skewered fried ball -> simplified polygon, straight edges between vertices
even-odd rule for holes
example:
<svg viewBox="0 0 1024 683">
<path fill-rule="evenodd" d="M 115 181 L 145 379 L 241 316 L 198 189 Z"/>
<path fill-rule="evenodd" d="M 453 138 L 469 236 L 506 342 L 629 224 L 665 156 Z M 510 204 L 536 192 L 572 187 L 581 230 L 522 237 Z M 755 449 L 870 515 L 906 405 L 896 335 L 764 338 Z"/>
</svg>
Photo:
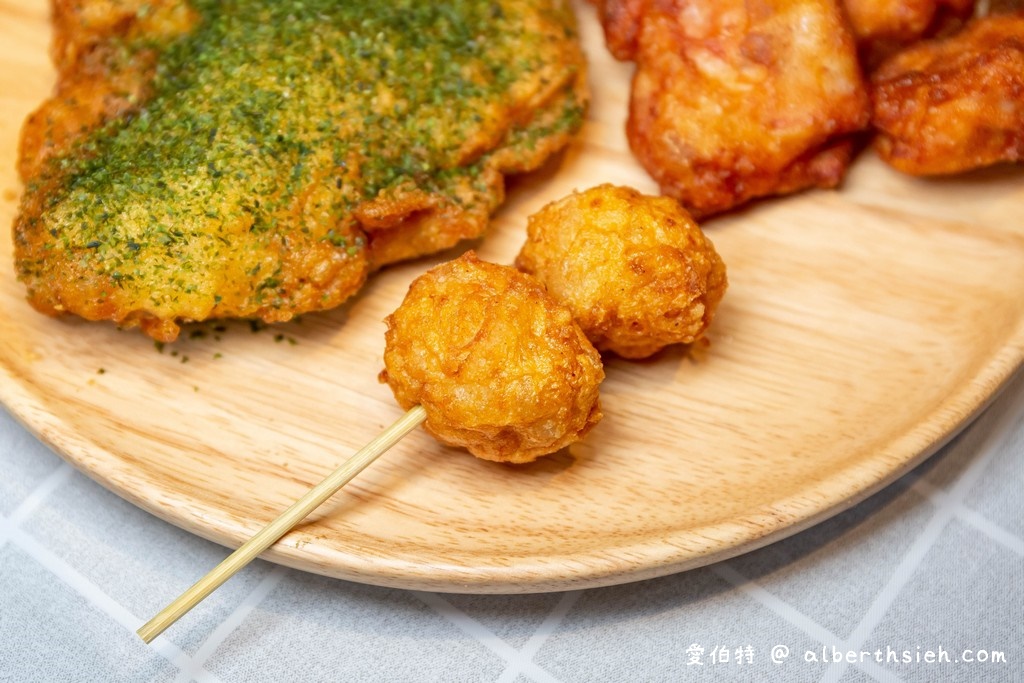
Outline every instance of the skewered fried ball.
<svg viewBox="0 0 1024 683">
<path fill-rule="evenodd" d="M 383 381 L 390 386 L 399 404 L 406 410 L 421 404 L 426 414 L 424 428 L 444 444 L 464 447 L 477 457 L 501 462 L 524 463 L 556 451 L 582 438 L 600 420 L 599 385 L 604 377 L 600 356 L 573 320 L 570 311 L 552 299 L 538 282 L 513 268 L 481 261 L 472 251 L 457 259 L 437 266 L 413 281 L 402 304 L 386 321 Z"/>
<path fill-rule="evenodd" d="M 625 358 L 636 359 L 650 356 L 670 344 L 694 342 L 704 334 L 727 287 L 726 267 L 714 247 L 687 212 L 674 199 L 644 195 L 634 189 L 609 185 L 601 185 L 551 203 L 528 219 L 527 239 L 515 262 L 519 269 L 539 279 L 553 297 L 569 307 L 579 325 L 597 349 L 611 351 Z"/>
</svg>

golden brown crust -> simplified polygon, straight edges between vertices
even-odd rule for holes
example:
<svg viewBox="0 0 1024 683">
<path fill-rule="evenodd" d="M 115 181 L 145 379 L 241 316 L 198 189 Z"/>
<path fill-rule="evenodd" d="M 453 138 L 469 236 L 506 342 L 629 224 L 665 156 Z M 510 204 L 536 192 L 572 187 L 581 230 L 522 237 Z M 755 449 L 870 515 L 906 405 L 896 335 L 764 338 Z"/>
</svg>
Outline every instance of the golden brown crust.
<svg viewBox="0 0 1024 683">
<path fill-rule="evenodd" d="M 27 118 L 22 130 L 17 170 L 24 181 L 30 181 L 41 175 L 45 162 L 50 158 L 67 154 L 78 141 L 105 123 L 135 111 L 148 96 L 157 57 L 154 49 L 139 50 L 129 60 L 120 43 L 141 35 L 150 36 L 154 42 L 165 41 L 186 33 L 194 27 L 199 18 L 190 7 L 180 0 L 53 0 L 53 38 L 51 54 L 58 73 L 54 94 Z"/>
<path fill-rule="evenodd" d="M 51 0 L 54 35 L 50 55 L 59 71 L 75 67 L 90 51 L 114 38 L 130 40 L 143 36 L 158 41 L 168 40 L 188 32 L 196 23 L 198 16 L 192 7 L 181 0 Z"/>
<path fill-rule="evenodd" d="M 672 198 L 647 196 L 629 188 L 601 185 L 551 203 L 529 218 L 527 239 L 516 260 L 517 267 L 541 281 L 552 296 L 571 310 L 574 318 L 597 349 L 611 351 L 625 358 L 645 358 L 671 344 L 691 343 L 704 335 L 728 286 L 725 266 L 712 244 L 688 214 Z"/>
<path fill-rule="evenodd" d="M 457 259 L 434 268 L 413 282 L 402 304 L 386 321 L 385 370 L 381 374 L 404 410 L 421 404 L 427 413 L 425 429 L 445 444 L 464 447 L 479 458 L 521 464 L 560 449 L 582 438 L 600 420 L 599 385 L 604 376 L 600 358 L 566 308 L 551 299 L 538 282 L 510 267 L 480 261 L 472 251 Z"/>
<path fill-rule="evenodd" d="M 849 135 L 867 126 L 868 100 L 851 35 L 837 6 L 823 0 L 777 0 L 755 3 L 696 0 L 649 2 L 640 18 L 634 53 L 637 68 L 633 83 L 627 133 L 633 152 L 665 193 L 676 198 L 697 218 L 728 210 L 756 197 L 792 192 L 809 187 L 833 187 L 840 182 L 851 154 Z"/>
<path fill-rule="evenodd" d="M 478 113 L 484 124 L 460 145 L 453 160 L 454 165 L 464 166 L 483 160 L 484 166 L 475 181 L 466 181 L 452 191 L 461 200 L 454 203 L 411 186 L 362 204 L 354 210 L 355 216 L 367 234 L 372 268 L 379 268 L 388 264 L 449 248 L 464 240 L 479 237 L 486 229 L 491 213 L 505 200 L 505 177 L 537 170 L 550 156 L 569 145 L 577 130 L 559 125 L 558 118 L 588 102 L 587 65 L 584 56 L 575 40 L 563 38 L 546 41 L 546 65 L 510 89 L 503 100 Z M 560 29 L 555 23 L 534 26 L 537 32 L 552 33 Z M 532 130 L 544 130 L 542 135 L 523 134 Z"/>
<path fill-rule="evenodd" d="M 576 103 L 587 103 L 586 67 L 581 55 L 568 45 L 558 61 L 564 64 L 576 64 L 571 81 L 553 74 L 540 73 L 534 86 L 518 89 L 519 100 L 509 100 L 506 112 L 496 118 L 505 122 L 504 138 L 497 137 L 485 144 L 478 139 L 466 141 L 460 154 L 460 164 L 473 162 L 484 148 L 490 145 L 484 167 L 474 182 L 466 182 L 454 190 L 454 194 L 462 199 L 461 203 L 443 202 L 439 197 L 413 187 L 363 203 L 354 209 L 354 215 L 367 235 L 372 268 L 379 268 L 388 264 L 449 248 L 463 240 L 479 237 L 486 229 L 492 212 L 505 200 L 505 177 L 535 170 L 547 159 L 570 143 L 576 130 L 559 130 L 555 120 Z M 521 131 L 529 127 L 548 128 L 551 132 L 538 137 L 517 139 L 513 128 L 510 136 L 510 118 Z"/>
<path fill-rule="evenodd" d="M 1013 14 L 992 16 L 975 20 L 962 32 L 951 37 L 919 43 L 895 55 L 881 65 L 872 76 L 873 124 L 878 130 L 875 147 L 880 157 L 895 168 L 912 175 L 951 174 L 1003 162 L 1024 160 L 1024 11 Z"/>
<path fill-rule="evenodd" d="M 158 253 L 147 260 L 146 266 L 167 274 L 132 287 L 121 287 L 110 273 L 98 271 L 86 258 L 75 258 L 75 252 L 87 254 L 95 247 L 88 242 L 60 259 L 54 257 L 52 243 L 41 235 L 40 217 L 48 214 L 47 189 L 59 185 L 60 176 L 47 176 L 23 197 L 21 211 L 15 222 L 15 246 L 32 307 L 48 316 L 71 313 L 91 321 L 111 321 L 124 328 L 137 327 L 157 341 L 168 342 L 176 340 L 182 322 L 234 317 L 255 318 L 270 323 L 287 321 L 303 311 L 328 309 L 340 305 L 360 288 L 371 270 L 364 250 L 337 249 L 325 236 L 352 245 L 365 238 L 353 221 L 339 221 L 329 218 L 333 199 L 327 186 L 314 180 L 294 194 L 281 212 L 281 219 L 295 226 L 291 234 L 277 234 L 253 239 L 254 218 L 248 214 L 232 214 L 229 220 L 221 220 L 201 241 Z M 234 245 L 235 254 L 211 260 L 207 245 L 212 242 Z M 197 274 L 194 263 L 208 264 Z M 57 223 L 67 223 L 62 215 Z M 285 293 L 287 305 L 281 303 Z"/>
<path fill-rule="evenodd" d="M 638 41 L 642 19 L 650 4 L 650 0 L 595 0 L 605 37 L 606 45 L 613 56 L 622 61 L 633 61 L 636 57 Z"/>
<path fill-rule="evenodd" d="M 884 59 L 906 46 L 924 38 L 953 32 L 962 26 L 970 16 L 975 4 L 975 0 L 881 0 L 842 0 L 864 64 L 870 71 Z"/>
<path fill-rule="evenodd" d="M 575 32 L 571 10 L 560 2 L 509 0 L 463 7 L 468 22 L 481 7 L 495 23 L 482 28 L 501 31 L 503 12 L 530 30 L 501 43 L 501 50 L 520 38 L 530 54 L 516 65 L 501 64 L 502 91 L 492 84 L 493 58 L 487 52 L 458 61 L 469 91 L 464 102 L 445 101 L 447 119 L 427 111 L 423 121 L 403 120 L 393 126 L 424 136 L 402 148 L 399 136 L 368 144 L 374 120 L 394 120 L 412 86 L 398 78 L 378 80 L 372 94 L 356 88 L 322 107 L 308 106 L 302 122 L 287 121 L 263 139 L 237 137 L 247 168 L 225 167 L 222 158 L 199 161 L 162 185 L 194 205 L 151 210 L 143 189 L 111 210 L 69 191 L 69 177 L 88 165 L 107 130 L 139 130 L 135 124 L 161 96 L 154 79 L 169 44 L 209 25 L 186 0 L 55 0 L 53 57 L 59 72 L 54 94 L 25 122 L 18 168 L 27 186 L 14 230 L 17 267 L 32 305 L 46 314 L 72 313 L 91 320 L 110 320 L 124 327 L 137 326 L 161 342 L 175 339 L 183 322 L 232 316 L 282 322 L 300 313 L 333 308 L 355 293 L 372 271 L 393 262 L 444 249 L 485 232 L 491 214 L 504 198 L 504 176 L 534 169 L 569 142 L 581 124 L 587 101 L 585 63 Z M 213 145 L 226 126 L 204 122 L 191 146 Z M 283 168 L 276 182 L 226 182 L 217 178 L 255 177 L 275 163 Z M 327 118 L 345 139 L 339 146 L 315 137 L 314 129 Z M 271 72 L 247 93 L 281 92 L 279 74 Z M 400 165 L 420 153 L 429 161 L 426 173 Z M 302 158 L 292 166 L 287 155 L 306 143 Z M 167 232 L 175 235 L 175 248 L 158 249 Z M 251 160 L 256 146 L 268 161 L 261 167 Z M 213 110 L 205 120 L 236 125 Z M 390 167 L 409 182 L 388 182 Z M 256 106 L 257 114 L 275 115 L 274 108 Z M 270 153 L 274 137 L 289 139 Z M 116 182 L 133 186 L 137 175 Z M 338 83 L 324 81 L 321 93 Z M 378 13 L 367 0 L 365 12 Z"/>
</svg>

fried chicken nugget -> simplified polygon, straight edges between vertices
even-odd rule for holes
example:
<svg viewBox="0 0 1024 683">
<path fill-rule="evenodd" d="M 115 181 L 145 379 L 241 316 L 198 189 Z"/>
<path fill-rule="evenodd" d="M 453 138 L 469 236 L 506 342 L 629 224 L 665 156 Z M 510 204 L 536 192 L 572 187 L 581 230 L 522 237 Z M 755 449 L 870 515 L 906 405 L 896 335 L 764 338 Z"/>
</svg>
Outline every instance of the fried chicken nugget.
<svg viewBox="0 0 1024 683">
<path fill-rule="evenodd" d="M 604 377 L 600 357 L 565 307 L 555 302 L 536 280 L 510 267 L 483 262 L 470 252 L 457 259 L 433 268 L 412 283 L 402 304 L 386 320 L 383 382 L 387 383 L 404 410 L 420 404 L 426 412 L 425 429 L 444 444 L 465 447 L 476 457 L 501 462 L 524 463 L 556 451 L 582 438 L 600 420 L 599 386 Z"/>
<path fill-rule="evenodd" d="M 970 16 L 975 4 L 975 0 L 901 0 L 897 2 L 890 0 L 843 0 L 842 4 L 845 8 L 854 35 L 865 63 L 872 68 L 885 58 L 900 49 L 918 40 L 958 28 Z"/>
<path fill-rule="evenodd" d="M 602 185 L 549 204 L 528 219 L 528 237 L 516 260 L 517 267 L 540 280 L 554 298 L 569 307 L 581 328 L 598 350 L 607 350 L 631 359 L 648 357 L 670 344 L 693 342 L 704 335 L 727 288 L 726 267 L 709 239 L 679 204 L 671 198 L 644 195 L 630 188 Z"/>
<path fill-rule="evenodd" d="M 757 197 L 788 193 L 811 187 L 834 187 L 841 181 L 853 150 L 847 135 L 864 128 L 868 121 L 868 100 L 852 37 L 837 4 L 823 0 L 769 0 L 753 3 L 736 0 L 667 0 L 663 1 L 607 0 L 600 9 L 613 54 L 631 56 L 638 63 L 633 82 L 627 132 L 633 153 L 665 193 L 679 200 L 697 218 L 721 212 Z"/>
<path fill-rule="evenodd" d="M 974 20 L 964 31 L 948 38 L 919 43 L 895 55 L 880 66 L 872 76 L 873 123 L 879 132 L 875 146 L 880 157 L 899 171 L 914 175 L 936 175 L 951 174 L 1007 161 L 1012 162 L 1024 159 L 1024 10 L 1011 14 L 990 16 Z"/>
</svg>

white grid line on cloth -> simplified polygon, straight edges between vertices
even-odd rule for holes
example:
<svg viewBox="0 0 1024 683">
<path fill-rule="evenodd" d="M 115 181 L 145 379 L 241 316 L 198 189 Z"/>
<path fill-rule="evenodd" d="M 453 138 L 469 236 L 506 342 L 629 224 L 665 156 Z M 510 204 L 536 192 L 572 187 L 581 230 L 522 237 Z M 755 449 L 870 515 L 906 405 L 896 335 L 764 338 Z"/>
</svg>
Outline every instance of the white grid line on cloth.
<svg viewBox="0 0 1024 683">
<path fill-rule="evenodd" d="M 825 627 L 819 624 L 792 605 L 786 602 L 756 582 L 748 578 L 732 567 L 724 563 L 709 566 L 711 571 L 732 585 L 800 630 L 811 638 L 821 643 L 833 643 L 842 640 Z"/>
<path fill-rule="evenodd" d="M 217 651 L 224 642 L 245 620 L 258 605 L 277 587 L 289 571 L 286 567 L 276 566 L 207 637 L 186 667 L 182 667 L 174 683 L 187 683 L 194 680 L 204 683 L 216 683 L 219 679 L 205 668 L 206 663 Z"/>
<path fill-rule="evenodd" d="M 51 493 L 69 479 L 74 471 L 70 464 L 63 462 L 55 470 L 45 477 L 39 483 L 14 510 L 8 518 L 8 522 L 14 527 L 18 526 L 37 509 L 42 505 Z"/>
<path fill-rule="evenodd" d="M 982 532 L 990 539 L 1017 554 L 1024 557 L 1024 540 L 979 512 L 958 501 L 948 500 L 950 495 L 931 484 L 922 480 L 918 480 L 913 484 L 912 488 L 916 489 L 923 495 L 934 501 L 936 505 L 947 504 L 953 509 L 953 513 L 956 518 Z"/>
<path fill-rule="evenodd" d="M 509 664 L 496 683 L 512 683 L 523 672 L 519 661 L 527 661 L 532 663 L 537 653 L 551 635 L 555 632 L 570 610 L 580 598 L 582 592 L 577 590 L 564 593 L 559 601 L 533 634 L 519 651 L 519 659 L 514 663 Z"/>
<path fill-rule="evenodd" d="M 783 600 L 756 582 L 748 578 L 726 563 L 709 566 L 710 570 L 737 589 L 756 601 L 811 638 L 824 645 L 835 645 L 843 640 L 789 603 Z M 903 680 L 869 660 L 857 664 L 858 669 L 878 680 L 895 683 Z M 826 671 L 826 680 L 831 680 L 828 673 Z M 840 680 L 838 675 L 834 680 Z"/>
<path fill-rule="evenodd" d="M 61 558 L 47 549 L 30 536 L 20 529 L 12 528 L 9 533 L 12 542 L 93 606 L 98 609 L 134 635 L 134 631 L 142 621 Z M 191 658 L 183 651 L 171 642 L 166 641 L 153 645 L 153 650 L 179 668 L 186 666 Z"/>
<path fill-rule="evenodd" d="M 558 680 L 530 659 L 523 658 L 520 652 L 477 621 L 460 610 L 437 594 L 413 590 L 411 593 L 442 616 L 447 619 L 465 633 L 473 637 L 485 647 L 505 661 L 508 665 L 517 667 L 519 673 L 539 683 L 558 683 Z M 556 611 L 561 602 L 555 607 Z"/>
<path fill-rule="evenodd" d="M 1016 395 L 1011 403 L 991 426 L 989 432 L 979 445 L 974 459 L 961 474 L 950 490 L 941 497 L 929 498 L 937 508 L 921 533 L 913 542 L 887 583 L 880 591 L 846 641 L 844 649 L 848 651 L 859 651 L 886 614 L 902 590 L 911 579 L 948 524 L 953 520 L 967 495 L 999 453 L 1002 445 L 1009 439 L 1014 427 L 1024 412 L 1024 392 Z M 840 678 L 849 665 L 844 661 L 834 666 Z"/>
<path fill-rule="evenodd" d="M 865 612 L 863 617 L 840 648 L 845 651 L 859 651 L 918 568 L 952 518 L 949 508 L 937 507 L 923 530 L 914 541 L 894 570 L 888 582 L 883 586 Z M 834 669 L 837 673 L 836 678 L 821 678 L 823 682 L 840 678 L 848 666 L 844 660 L 833 665 L 830 671 Z"/>
<path fill-rule="evenodd" d="M 76 470 L 68 462 L 64 462 L 32 489 L 8 518 L 0 517 L 0 548 L 8 541 L 19 548 L 40 565 L 73 590 L 91 605 L 133 633 L 141 621 L 76 569 L 37 541 L 30 535 L 20 528 L 20 524 L 27 519 L 47 500 L 50 495 L 75 474 Z M 153 647 L 154 651 L 179 668 L 187 665 L 191 658 L 173 643 L 165 642 Z"/>
</svg>

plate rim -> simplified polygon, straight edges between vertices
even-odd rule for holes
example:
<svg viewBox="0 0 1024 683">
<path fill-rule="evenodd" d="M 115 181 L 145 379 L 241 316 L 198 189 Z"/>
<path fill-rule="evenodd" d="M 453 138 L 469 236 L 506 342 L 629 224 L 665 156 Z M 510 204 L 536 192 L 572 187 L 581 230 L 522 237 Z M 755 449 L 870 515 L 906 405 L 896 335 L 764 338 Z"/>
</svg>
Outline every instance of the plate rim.
<svg viewBox="0 0 1024 683">
<path fill-rule="evenodd" d="M 884 442 L 867 461 L 858 460 L 829 479 L 856 468 L 880 473 L 876 477 L 863 477 L 860 485 L 845 487 L 847 495 L 824 497 L 821 505 L 793 504 L 798 495 L 775 499 L 751 514 L 721 523 L 681 529 L 676 533 L 716 538 L 731 527 L 756 528 L 749 521 L 756 516 L 775 520 L 775 525 L 756 524 L 764 533 L 749 533 L 737 542 L 712 544 L 703 552 L 686 552 L 669 539 L 662 542 L 660 553 L 651 553 L 650 542 L 604 549 L 599 563 L 584 555 L 573 555 L 572 563 L 590 570 L 561 576 L 546 575 L 535 566 L 519 564 L 512 568 L 429 565 L 430 576 L 422 565 L 366 559 L 356 553 L 330 552 L 330 564 L 323 561 L 322 547 L 302 541 L 300 533 L 283 539 L 259 556 L 280 565 L 338 579 L 391 588 L 473 594 L 526 594 L 606 587 L 661 577 L 702 567 L 765 547 L 826 521 L 884 489 L 931 457 L 975 420 L 996 399 L 1024 366 L 1024 319 L 1019 319 L 1005 346 L 999 348 L 969 380 L 961 384 L 911 428 Z M 117 461 L 121 456 L 86 439 L 73 439 L 61 428 L 62 420 L 15 377 L 7 362 L 0 362 L 0 402 L 26 430 L 83 474 L 121 498 L 168 523 L 228 548 L 235 548 L 249 536 L 197 525 L 189 506 L 178 501 L 160 501 L 140 497 L 102 468 L 87 467 L 87 462 L 98 453 Z M 608 558 L 632 553 L 630 569 L 615 568 Z M 636 567 L 636 545 L 647 551 L 646 563 Z M 772 512 L 772 508 L 800 511 L 787 520 Z M 876 461 L 890 459 L 894 465 L 883 470 L 872 468 Z M 937 431 L 936 438 L 928 438 L 929 431 Z M 132 481 L 131 473 L 123 481 Z"/>
</svg>

